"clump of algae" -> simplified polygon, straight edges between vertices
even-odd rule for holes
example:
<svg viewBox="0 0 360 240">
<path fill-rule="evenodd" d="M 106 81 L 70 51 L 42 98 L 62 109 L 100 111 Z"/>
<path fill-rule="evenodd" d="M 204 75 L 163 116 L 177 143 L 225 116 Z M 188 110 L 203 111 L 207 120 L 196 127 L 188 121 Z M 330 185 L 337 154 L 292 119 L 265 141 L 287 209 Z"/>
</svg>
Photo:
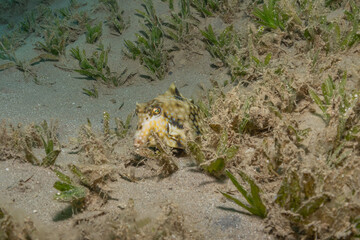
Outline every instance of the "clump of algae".
<svg viewBox="0 0 360 240">
<path fill-rule="evenodd" d="M 334 237 L 339 238 L 347 238 L 357 236 L 359 231 L 358 226 L 358 221 L 360 214 L 359 189 L 359 171 L 360 157 L 357 149 L 359 136 L 356 130 L 360 124 L 353 116 L 359 115 L 359 100 L 352 97 L 355 93 L 345 91 L 343 86 L 339 94 L 333 94 L 330 98 L 332 111 L 327 116 L 331 119 L 323 123 L 321 116 L 312 114 L 313 110 L 317 104 L 310 95 L 310 90 L 304 83 L 283 81 L 288 73 L 284 72 L 284 76 L 280 76 L 272 70 L 267 72 L 263 75 L 261 83 L 254 83 L 256 92 L 244 94 L 244 88 L 238 86 L 216 100 L 207 119 L 208 129 L 201 138 L 197 151 L 198 155 L 194 154 L 194 158 L 200 159 L 204 162 L 211 160 L 216 154 L 219 144 L 223 141 L 222 132 L 226 131 L 226 143 L 221 143 L 227 147 L 236 146 L 238 150 L 233 157 L 227 161 L 224 167 L 235 171 L 242 169 L 261 189 L 261 197 L 268 211 L 266 219 L 267 229 L 270 233 L 282 238 L 288 237 L 295 238 L 300 236 L 315 237 L 322 239 Z M 311 115 L 320 122 L 316 125 L 311 121 L 298 116 L 299 111 Z M 350 99 L 349 112 L 342 111 L 342 105 L 336 103 Z M 333 92 L 339 92 L 338 87 L 335 83 Z M 323 99 L 321 91 L 317 98 Z M 235 199 L 229 194 L 228 199 Z M 325 77 L 324 82 L 328 81 Z"/>
</svg>

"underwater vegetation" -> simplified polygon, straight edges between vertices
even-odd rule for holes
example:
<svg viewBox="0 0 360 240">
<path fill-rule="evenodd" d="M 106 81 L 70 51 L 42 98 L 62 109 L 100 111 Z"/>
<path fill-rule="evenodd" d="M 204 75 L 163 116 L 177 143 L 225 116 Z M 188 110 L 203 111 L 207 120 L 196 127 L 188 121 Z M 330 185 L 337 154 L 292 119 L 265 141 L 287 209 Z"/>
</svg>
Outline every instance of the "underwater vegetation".
<svg viewBox="0 0 360 240">
<path fill-rule="evenodd" d="M 227 174 L 247 203 L 230 195 L 223 195 L 228 199 L 255 215 L 261 216 L 276 234 L 285 229 L 294 236 L 332 236 L 337 232 L 347 231 L 348 236 L 353 236 L 357 231 L 346 230 L 354 226 L 354 221 L 360 212 L 359 203 L 355 199 L 358 194 L 354 188 L 348 193 L 347 198 L 352 205 L 348 208 L 341 204 L 345 199 L 339 195 L 340 189 L 347 180 L 352 179 L 358 184 L 356 175 L 358 171 L 349 166 L 358 165 L 358 161 L 349 157 L 351 153 L 355 154 L 353 146 L 357 144 L 359 133 L 351 129 L 358 129 L 358 119 L 346 120 L 346 128 L 354 135 L 346 140 L 346 129 L 339 139 L 338 130 L 343 128 L 340 123 L 343 115 L 340 95 L 329 101 L 334 101 L 338 103 L 328 105 L 336 108 L 331 119 L 331 126 L 326 125 L 321 129 L 299 127 L 294 119 L 288 120 L 289 111 L 294 112 L 297 108 L 277 107 L 273 104 L 280 96 L 285 97 L 289 92 L 284 88 L 274 88 L 280 83 L 273 80 L 278 78 L 271 74 L 263 79 L 268 83 L 263 89 L 259 90 L 260 95 L 244 96 L 239 101 L 240 92 L 233 90 L 218 99 L 212 104 L 212 114 L 208 122 L 210 130 L 201 138 L 201 143 L 194 144 L 190 142 L 188 147 L 193 157 L 198 161 L 209 164 L 216 162 L 217 152 L 221 145 L 229 149 L 233 146 L 238 148 L 224 164 L 218 165 L 220 172 L 227 168 L 236 172 L 241 167 L 240 177 L 250 186 L 249 191 L 231 175 Z M 309 135 L 313 135 L 315 130 L 318 134 L 323 131 L 325 142 L 309 142 Z M 325 228 L 314 228 L 313 221 L 321 221 L 328 226 L 332 226 L 333 230 L 328 232 Z M 267 196 L 274 190 L 270 183 L 263 183 L 270 179 L 274 179 L 277 184 L 275 197 Z M 354 206 L 357 210 L 346 218 L 341 221 L 342 211 L 351 212 Z M 335 83 L 331 88 L 334 96 L 340 87 Z M 340 172 L 347 172 L 345 182 L 340 180 Z M 321 168 L 305 167 L 312 162 L 321 166 Z M 352 115 L 356 110 L 348 104 L 350 108 L 348 114 Z M 275 224 L 280 218 L 283 222 L 280 227 Z M 338 85 L 344 84 L 346 78 L 342 77 Z M 344 95 L 350 101 L 352 94 L 345 93 Z M 207 169 L 200 164 L 200 168 L 207 173 Z M 227 137 L 222 133 L 222 129 L 226 129 Z M 323 149 L 319 146 L 326 144 L 327 148 Z M 339 203 L 342 207 L 331 207 Z M 330 79 L 324 81 L 323 88 Z M 299 96 L 303 93 L 294 91 Z M 221 106 L 228 106 L 224 111 Z M 314 116 L 319 117 L 323 116 L 320 109 L 321 114 Z M 307 101 L 311 100 L 309 92 Z M 359 104 L 358 98 L 354 106 Z M 224 194 L 228 190 L 220 190 Z M 324 217 L 330 221 L 323 221 Z M 262 98 L 264 94 L 268 98 Z M 259 192 L 263 193 L 260 198 Z M 305 161 L 302 165 L 300 161 Z"/>
<path fill-rule="evenodd" d="M 83 93 L 88 96 L 94 98 L 98 98 L 99 95 L 98 92 L 97 88 L 94 84 L 92 89 L 89 89 L 83 88 Z"/>
<path fill-rule="evenodd" d="M 81 161 L 97 165 L 108 163 L 117 158 L 116 154 L 114 152 L 114 145 L 120 140 L 128 136 L 131 125 L 131 121 L 133 117 L 133 113 L 130 113 L 127 117 L 125 121 L 117 117 L 114 118 L 114 122 L 115 126 L 111 129 L 110 124 L 111 119 L 109 113 L 104 112 L 103 117 L 103 130 L 99 133 L 93 130 L 92 125 L 90 120 L 88 118 L 88 123 L 84 125 L 80 128 L 78 136 L 72 143 L 73 147 L 71 153 L 72 154 L 79 154 Z"/>
<path fill-rule="evenodd" d="M 216 36 L 211 25 L 209 25 L 205 31 L 201 31 L 201 33 L 205 38 L 207 42 L 207 48 L 210 53 L 214 58 L 218 58 L 225 63 L 228 55 L 233 54 L 237 50 L 233 48 L 236 47 L 241 48 L 239 39 L 235 32 L 233 30 L 233 26 L 231 25 L 225 29 L 217 36 Z"/>
<path fill-rule="evenodd" d="M 19 30 L 25 33 L 29 34 L 35 32 L 39 27 L 39 23 L 46 20 L 51 14 L 51 10 L 43 5 L 41 5 L 36 9 L 31 11 L 24 16 L 24 20 L 20 22 L 20 26 Z"/>
<path fill-rule="evenodd" d="M 108 18 L 110 27 L 115 31 L 117 35 L 118 35 L 122 34 L 125 29 L 129 26 L 129 21 L 125 21 L 123 17 L 123 15 L 124 11 L 120 10 L 117 1 L 111 0 L 100 0 L 99 2 L 103 3 L 108 11 L 110 12 L 110 16 Z"/>
<path fill-rule="evenodd" d="M 179 48 L 180 47 L 185 47 L 192 38 L 191 30 L 196 28 L 200 21 L 194 16 L 192 7 L 208 15 L 211 15 L 211 11 L 215 11 L 216 9 L 220 9 L 223 4 L 218 1 L 196 1 L 184 0 L 178 1 L 178 11 L 175 11 L 174 5 L 174 1 L 169 1 L 169 8 L 171 12 L 170 17 L 162 19 L 156 13 L 152 0 L 143 0 L 142 6 L 145 11 L 137 10 L 136 15 L 143 19 L 142 29 L 134 35 L 136 36 L 136 41 L 125 40 L 124 44 L 126 48 L 124 52 L 127 56 L 133 59 L 139 59 L 141 64 L 145 66 L 150 73 L 150 77 L 154 79 L 163 79 L 168 71 L 169 67 L 170 52 Z M 182 46 L 178 44 L 171 48 L 166 48 L 167 37 L 177 43 L 186 44 Z"/>
<path fill-rule="evenodd" d="M 59 142 L 58 141 L 56 137 L 56 123 L 51 122 L 50 125 L 45 121 L 39 125 L 35 125 L 35 129 L 36 129 L 42 141 L 43 146 L 45 151 L 45 156 L 41 161 L 37 159 L 35 155 L 32 153 L 31 148 L 31 142 L 27 143 L 27 148 L 25 148 L 25 156 L 26 160 L 34 165 L 38 165 L 46 167 L 53 165 L 54 165 L 57 158 L 61 151 Z"/>
<path fill-rule="evenodd" d="M 45 36 L 45 41 L 43 42 L 38 42 L 37 45 L 38 47 L 46 52 L 50 53 L 56 56 L 58 56 L 65 53 L 65 48 L 67 44 L 68 38 L 69 37 L 67 32 L 60 28 L 58 28 L 57 31 L 49 31 L 51 30 L 46 31 Z"/>
<path fill-rule="evenodd" d="M 126 68 L 122 73 L 118 75 L 110 70 L 108 63 L 108 55 L 110 51 L 109 46 L 106 50 L 102 44 L 100 44 L 98 50 L 99 51 L 94 51 L 90 57 L 87 57 L 85 50 L 80 51 L 79 47 L 73 48 L 71 49 L 71 53 L 74 58 L 78 60 L 80 69 L 75 69 L 75 71 L 83 75 L 95 80 L 100 81 L 107 85 L 118 86 L 122 84 L 122 82 L 127 80 L 123 77 L 126 72 Z M 84 90 L 86 94 L 92 96 L 97 96 L 96 91 L 88 91 Z"/>
<path fill-rule="evenodd" d="M 54 184 L 54 188 L 59 191 L 59 192 L 54 195 L 54 199 L 58 201 L 70 203 L 73 211 L 75 213 L 84 209 L 85 207 L 85 197 L 87 196 L 87 192 L 85 188 L 81 186 L 76 185 L 70 177 L 60 172 L 61 171 L 54 170 L 55 173 L 60 180 L 61 181 L 56 181 Z M 75 166 L 73 166 L 72 171 L 73 172 L 77 174 L 74 174 L 80 178 L 83 177 Z"/>
<path fill-rule="evenodd" d="M 360 90 L 351 92 L 351 93 L 346 92 L 345 88 L 347 80 L 347 73 L 345 72 L 341 80 L 338 84 L 335 84 L 333 80 L 330 76 L 322 83 L 321 88 L 323 101 L 314 91 L 310 90 L 310 94 L 313 100 L 322 111 L 322 115 L 320 115 L 328 127 L 333 127 L 336 131 L 336 135 L 332 142 L 332 149 L 329 150 L 328 155 L 327 162 L 332 166 L 341 164 L 344 160 L 350 156 L 350 151 L 344 151 L 344 147 L 347 141 L 355 139 L 360 130 L 360 124 L 358 119 L 354 116 L 359 99 Z M 335 105 L 338 110 L 337 114 L 333 114 L 329 109 L 334 107 Z"/>
<path fill-rule="evenodd" d="M 239 77 L 246 75 L 247 68 L 248 64 L 246 58 L 243 57 L 242 50 L 241 42 L 238 35 L 231 25 L 225 28 L 220 34 L 216 34 L 210 24 L 205 30 L 201 31 L 202 36 L 203 36 L 207 46 L 207 49 L 213 58 L 218 58 L 225 66 L 230 67 L 231 77 L 232 75 L 232 81 Z"/>
<path fill-rule="evenodd" d="M 144 19 L 143 30 L 135 34 L 137 40 L 134 42 L 127 40 L 124 41 L 127 52 L 125 50 L 125 54 L 134 59 L 139 58 L 141 63 L 147 68 L 153 77 L 159 79 L 163 79 L 168 69 L 168 58 L 167 53 L 164 48 L 164 34 L 162 22 L 160 18 L 156 14 L 156 12 L 152 2 L 152 0 L 144 0 L 144 3 L 142 5 L 145 11 L 137 10 L 138 16 Z"/>
<path fill-rule="evenodd" d="M 191 2 L 193 3 L 192 4 L 196 10 L 200 13 L 202 17 L 207 17 L 212 16 L 215 11 L 219 10 L 220 6 L 220 1 L 214 0 L 207 1 L 199 0 L 195 0 Z"/>
<path fill-rule="evenodd" d="M 65 49 L 68 44 L 75 41 L 78 37 L 80 35 L 85 32 L 85 28 L 90 20 L 86 12 L 80 12 L 73 10 L 79 7 L 78 5 L 70 5 L 69 7 L 60 9 L 51 13 L 52 14 L 47 23 L 43 24 L 41 29 L 39 30 L 44 39 L 44 42 L 38 42 L 37 47 L 47 52 L 51 53 L 55 55 L 65 54 Z"/>
<path fill-rule="evenodd" d="M 223 131 L 220 135 L 218 144 L 216 148 L 214 159 L 207 160 L 204 153 L 201 148 L 196 142 L 192 141 L 188 141 L 188 149 L 194 158 L 201 169 L 205 172 L 213 176 L 218 177 L 223 177 L 226 165 L 232 158 L 234 158 L 238 151 L 239 150 L 237 146 L 233 146 L 229 147 L 227 146 L 228 142 L 228 136 L 226 131 Z"/>
<path fill-rule="evenodd" d="M 203 171 L 208 173 L 206 167 L 213 163 L 222 174 L 226 168 L 239 167 L 250 168 L 244 171 L 253 182 L 264 195 L 267 206 L 258 208 L 266 210 L 266 214 L 256 214 L 263 216 L 270 225 L 274 235 L 285 237 L 279 233 L 283 230 L 295 237 L 301 236 L 326 238 L 335 234 L 349 237 L 358 236 L 359 202 L 353 198 L 359 194 L 353 187 L 346 199 L 352 207 L 344 207 L 344 199 L 335 188 L 341 188 L 346 181 L 336 182 L 340 177 L 329 177 L 334 174 L 338 176 L 339 172 L 347 172 L 347 179 L 352 179 L 358 184 L 355 171 L 350 171 L 351 167 L 358 164 L 357 152 L 354 148 L 359 138 L 359 123 L 356 117 L 359 105 L 358 90 L 348 91 L 347 72 L 339 69 L 337 75 L 322 77 L 323 81 L 317 84 L 306 82 L 307 88 L 299 79 L 289 76 L 287 67 L 274 65 L 273 61 L 277 61 L 277 51 L 265 45 L 262 39 L 279 30 L 284 33 L 277 32 L 277 41 L 285 35 L 294 41 L 298 36 L 306 40 L 310 47 L 321 42 L 323 53 L 345 51 L 359 45 L 352 29 L 357 28 L 356 20 L 348 14 L 357 11 L 353 1 L 348 1 L 344 15 L 339 21 L 327 22 L 326 17 L 320 18 L 315 16 L 314 2 L 288 5 L 282 1 L 266 1 L 252 10 L 255 17 L 254 23 L 261 27 L 256 30 L 250 29 L 248 39 L 239 38 L 231 25 L 222 31 L 215 31 L 211 25 L 201 31 L 208 51 L 215 59 L 219 59 L 232 74 L 232 55 L 241 60 L 239 77 L 235 79 L 240 82 L 255 79 L 262 79 L 260 83 L 249 83 L 260 88 L 254 95 L 237 97 L 243 93 L 236 91 L 228 93 L 223 97 L 198 103 L 209 120 L 209 133 L 205 133 L 200 142 L 188 142 L 188 149 Z M 288 115 L 297 111 L 300 102 L 314 103 L 320 111 L 314 115 L 323 118 L 325 131 L 320 138 L 329 138 L 313 147 L 309 147 L 309 137 L 320 131 L 310 127 L 299 127 L 299 123 Z M 274 200 L 267 198 L 267 184 L 256 184 L 266 180 L 259 175 L 267 173 L 279 181 L 277 193 Z M 219 144 L 228 147 L 240 146 L 229 161 L 214 161 Z M 332 36 L 333 26 L 340 23 L 346 26 L 338 36 L 343 37 L 353 33 L 354 45 L 346 45 L 346 40 L 342 41 L 327 36 Z M 249 143 L 247 153 L 256 142 L 262 146 L 261 150 L 255 147 L 255 156 L 247 162 L 244 150 L 239 144 Z M 298 162 L 296 158 L 309 159 L 325 167 L 321 170 L 310 169 Z M 251 200 L 245 197 L 251 196 L 250 192 L 244 192 L 244 187 L 239 185 L 248 204 L 236 202 L 243 208 L 249 211 Z M 313 38 L 309 35 L 313 28 L 324 33 Z M 333 229 L 328 231 L 326 227 L 316 229 L 316 220 Z M 238 51 L 241 46 L 250 46 L 248 52 Z M 282 227 L 276 227 L 276 219 L 283 219 Z M 225 136 L 223 132 L 227 132 L 227 143 L 221 143 Z M 307 20 L 301 11 L 306 11 L 310 14 Z M 345 219 L 341 218 L 353 210 L 357 209 Z M 251 172 L 253 168 L 245 164 L 254 165 L 255 174 Z M 228 106 L 227 110 L 221 111 L 222 106 Z M 339 208 L 330 208 L 338 203 Z M 238 44 L 231 42 L 233 37 Z M 231 195 L 230 200 L 237 202 Z M 325 6 L 321 11 L 328 11 Z M 242 153 L 242 159 L 237 153 Z M 327 147 L 321 148 L 322 143 Z M 240 103 L 236 98 L 241 98 Z M 330 186 L 334 183 L 337 187 Z"/>
<path fill-rule="evenodd" d="M 70 42 L 74 42 L 80 34 L 84 33 L 84 28 L 89 19 L 86 12 L 77 12 L 72 10 L 82 6 L 70 0 L 70 6 L 68 7 L 57 10 L 53 10 L 41 4 L 25 16 L 24 20 L 13 26 L 13 30 L 3 35 L 0 40 L 0 58 L 9 62 L 0 65 L 0 71 L 15 67 L 24 73 L 26 77 L 31 76 L 37 84 L 37 74 L 33 71 L 31 66 L 44 61 L 59 61 L 59 55 L 65 55 L 66 47 Z M 15 53 L 18 47 L 24 44 L 25 40 L 30 34 L 37 34 L 43 37 L 45 41 L 39 41 L 35 44 L 36 48 L 45 52 L 38 55 L 27 61 L 23 60 L 17 58 Z"/>
<path fill-rule="evenodd" d="M 86 167 L 80 168 L 73 164 L 69 164 L 68 167 L 70 171 L 74 177 L 72 178 L 57 170 L 54 171 L 59 180 L 54 183 L 53 187 L 59 191 L 59 192 L 54 195 L 54 199 L 61 202 L 69 203 L 71 207 L 74 215 L 86 209 L 89 204 L 89 198 L 94 196 L 100 198 L 103 203 L 106 203 L 111 197 L 108 190 L 104 189 L 102 185 L 105 179 L 111 174 L 111 170 L 109 171 L 105 169 L 103 173 L 100 173 L 94 169 L 96 168 Z"/>
<path fill-rule="evenodd" d="M 25 162 L 28 162 L 34 165 L 39 166 L 48 167 L 54 165 L 58 156 L 61 152 L 60 145 L 56 136 L 57 128 L 56 122 L 50 122 L 50 125 L 45 121 L 38 125 L 34 125 L 34 124 L 23 127 L 20 125 L 16 126 L 8 125 L 4 120 L 1 125 L 0 144 L 1 142 L 1 156 L 4 160 L 11 156 L 12 156 L 16 159 L 20 159 Z M 33 152 L 33 148 L 44 148 L 45 156 L 40 159 Z"/>
<path fill-rule="evenodd" d="M 243 187 L 232 174 L 228 171 L 226 171 L 226 174 L 230 179 L 239 192 L 241 193 L 248 203 L 249 205 L 246 204 L 226 193 L 222 192 L 221 193 L 228 199 L 235 202 L 235 203 L 248 211 L 253 214 L 258 216 L 262 218 L 265 218 L 267 213 L 266 212 L 266 208 L 261 199 L 259 194 L 260 190 L 258 186 L 254 183 L 254 181 L 250 178 L 243 172 L 239 170 L 238 173 L 242 179 L 243 180 L 247 182 L 250 186 L 250 192 L 249 192 L 243 188 Z"/>
<path fill-rule="evenodd" d="M 360 12 L 360 7 L 355 4 L 355 2 L 351 1 L 350 4 L 350 10 L 346 11 L 345 12 L 345 18 L 348 22 L 348 24 L 352 27 L 348 30 L 342 31 L 339 29 L 341 28 L 339 24 L 335 23 L 333 27 L 336 38 L 336 42 L 340 50 L 343 50 L 347 48 L 350 48 L 356 44 L 360 42 L 360 35 L 359 31 L 360 27 L 360 16 L 359 18 Z"/>
<path fill-rule="evenodd" d="M 253 11 L 253 15 L 258 19 L 257 22 L 261 25 L 268 28 L 275 29 L 279 28 L 282 32 L 285 28 L 286 21 L 288 20 L 288 16 L 285 14 L 281 12 L 281 10 L 277 4 L 276 4 L 278 0 L 269 0 L 267 4 L 265 3 L 263 4 L 263 8 L 262 10 L 256 7 L 255 7 Z"/>
<path fill-rule="evenodd" d="M 191 6 L 195 9 L 202 18 L 213 17 L 217 15 L 220 15 L 227 23 L 227 21 L 231 21 L 230 19 L 233 14 L 239 7 L 239 2 L 235 1 L 230 1 L 208 0 L 193 0 L 189 2 L 191 2 Z"/>
<path fill-rule="evenodd" d="M 193 15 L 192 13 L 190 0 L 182 0 L 178 1 L 179 7 L 178 13 L 174 9 L 173 1 L 169 1 L 169 8 L 171 11 L 171 16 L 168 20 L 164 20 L 163 25 L 167 28 L 165 30 L 166 35 L 176 42 L 181 43 L 187 42 L 191 41 L 190 31 L 192 27 L 195 27 L 199 22 Z"/>
<path fill-rule="evenodd" d="M 87 29 L 86 36 L 86 42 L 92 44 L 94 43 L 101 37 L 102 33 L 102 24 L 101 22 L 94 26 L 88 25 L 87 24 L 86 29 Z"/>
<path fill-rule="evenodd" d="M 43 61 L 58 61 L 57 57 L 51 54 L 41 54 L 33 58 L 28 61 L 24 61 L 20 60 L 16 57 L 15 51 L 12 47 L 12 45 L 5 46 L 1 41 L 0 44 L 0 59 L 8 61 L 5 63 L 0 65 L 0 71 L 3 71 L 14 67 L 19 70 L 23 72 L 25 77 L 31 76 L 32 77 L 36 80 L 37 76 L 35 72 L 31 70 L 31 65 L 33 65 Z"/>
</svg>

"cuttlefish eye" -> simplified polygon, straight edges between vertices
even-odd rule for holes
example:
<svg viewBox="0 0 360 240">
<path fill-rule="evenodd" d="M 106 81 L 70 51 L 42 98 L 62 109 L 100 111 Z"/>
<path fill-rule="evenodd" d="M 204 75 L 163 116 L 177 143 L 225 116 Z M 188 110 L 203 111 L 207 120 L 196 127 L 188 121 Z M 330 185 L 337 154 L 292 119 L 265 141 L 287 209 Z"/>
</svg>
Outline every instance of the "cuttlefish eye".
<svg viewBox="0 0 360 240">
<path fill-rule="evenodd" d="M 155 109 L 154 107 L 152 111 L 153 115 L 159 115 L 161 113 L 161 109 L 159 107 L 155 107 Z"/>
</svg>

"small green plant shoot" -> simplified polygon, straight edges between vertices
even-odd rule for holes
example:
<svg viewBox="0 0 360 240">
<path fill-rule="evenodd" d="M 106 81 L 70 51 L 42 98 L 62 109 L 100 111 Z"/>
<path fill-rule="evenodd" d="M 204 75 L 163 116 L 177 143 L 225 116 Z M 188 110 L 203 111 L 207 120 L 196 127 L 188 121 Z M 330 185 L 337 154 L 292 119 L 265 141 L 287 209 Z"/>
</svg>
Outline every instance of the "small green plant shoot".
<svg viewBox="0 0 360 240">
<path fill-rule="evenodd" d="M 60 27 L 56 28 L 58 29 L 46 30 L 44 38 L 44 42 L 38 42 L 36 43 L 37 47 L 43 50 L 56 56 L 60 55 L 65 53 L 65 48 L 68 42 L 69 34 L 67 30 Z"/>
<path fill-rule="evenodd" d="M 360 95 L 360 91 L 356 91 L 352 93 L 346 93 L 345 89 L 347 76 L 345 72 L 340 82 L 336 85 L 330 76 L 323 82 L 321 86 L 322 96 L 322 100 L 320 97 L 314 90 L 310 90 L 310 95 L 313 100 L 318 106 L 322 112 L 321 116 L 327 125 L 329 124 L 332 117 L 338 117 L 338 127 L 337 142 L 338 142 L 345 137 L 346 140 L 350 140 L 354 134 L 356 134 L 359 130 L 359 126 L 355 124 L 354 126 L 350 126 L 347 123 L 350 117 L 351 113 L 355 107 Z M 338 108 L 338 116 L 331 116 L 328 110 L 335 103 L 338 98 L 340 101 Z"/>
<path fill-rule="evenodd" d="M 42 124 L 35 126 L 39 134 L 43 144 L 46 156 L 40 161 L 33 153 L 32 150 L 31 142 L 26 142 L 27 146 L 25 149 L 25 154 L 26 160 L 34 165 L 48 167 L 54 165 L 57 158 L 61 151 L 58 146 L 58 149 L 55 149 L 55 145 L 57 142 L 54 131 L 54 125 L 52 125 L 48 126 L 48 124 L 45 120 Z"/>
<path fill-rule="evenodd" d="M 126 39 L 124 42 L 127 49 L 128 50 L 123 52 L 128 56 L 135 59 L 139 56 L 141 64 L 145 66 L 149 71 L 152 76 L 149 76 L 152 78 L 163 79 L 168 70 L 168 59 L 167 52 L 164 48 L 164 32 L 162 28 L 162 22 L 160 18 L 156 15 L 155 9 L 151 0 L 144 0 L 144 4 L 141 5 L 145 8 L 145 12 L 137 10 L 137 15 L 144 19 L 143 30 L 135 34 L 137 39 L 134 43 Z"/>
<path fill-rule="evenodd" d="M 219 143 L 216 149 L 215 158 L 206 161 L 205 155 L 200 146 L 194 141 L 188 141 L 187 145 L 189 150 L 191 154 L 202 169 L 209 174 L 216 177 L 220 177 L 223 176 L 227 161 L 228 162 L 233 158 L 234 158 L 237 153 L 239 149 L 237 146 L 233 146 L 229 147 L 227 146 L 228 140 L 228 135 L 225 129 L 220 136 Z"/>
<path fill-rule="evenodd" d="M 221 1 L 215 0 L 194 0 L 192 1 L 191 2 L 193 7 L 199 12 L 202 17 L 209 17 L 213 15 L 213 12 L 215 12 L 219 10 L 220 8 Z"/>
<path fill-rule="evenodd" d="M 191 13 L 190 2 L 189 0 L 181 0 L 180 2 L 179 0 L 180 9 L 178 13 L 174 12 L 171 13 L 171 17 L 169 21 L 163 24 L 169 29 L 165 32 L 169 37 L 177 42 L 183 42 L 187 40 L 187 36 L 189 35 L 190 31 L 190 26 L 192 25 L 196 25 L 197 23 L 196 19 L 193 17 Z"/>
<path fill-rule="evenodd" d="M 70 177 L 60 172 L 61 171 L 54 170 L 54 171 L 57 176 L 61 181 L 57 181 L 55 182 L 53 187 L 59 191 L 59 192 L 54 195 L 54 199 L 61 202 L 65 202 L 70 203 L 75 213 L 78 211 L 83 209 L 85 204 L 85 199 L 87 195 L 87 193 L 86 188 L 74 184 Z"/>
<path fill-rule="evenodd" d="M 101 37 L 102 33 L 102 24 L 101 22 L 93 27 L 89 25 L 86 26 L 87 30 L 86 37 L 86 42 L 91 44 L 94 43 Z"/>
<path fill-rule="evenodd" d="M 249 204 L 246 204 L 235 198 L 227 193 L 221 192 L 226 198 L 234 202 L 251 213 L 264 219 L 267 215 L 267 211 L 265 206 L 262 201 L 259 192 L 260 194 L 260 190 L 259 188 L 252 179 L 239 169 L 238 173 L 242 179 L 250 185 L 250 193 L 242 186 L 240 184 L 237 180 L 230 172 L 226 170 L 226 174 L 238 190 L 241 193 L 248 203 Z"/>
<path fill-rule="evenodd" d="M 133 117 L 133 113 L 130 113 L 127 117 L 125 123 L 119 118 L 115 118 L 116 128 L 115 130 L 115 134 L 120 138 L 124 138 L 127 134 L 131 126 L 131 121 Z"/>
<path fill-rule="evenodd" d="M 73 48 L 71 49 L 71 53 L 73 57 L 79 61 L 80 69 L 75 69 L 75 71 L 94 80 L 101 81 L 107 85 L 119 86 L 120 85 L 124 75 L 126 72 L 126 68 L 122 73 L 118 75 L 112 72 L 111 71 L 108 65 L 108 54 L 111 48 L 104 49 L 103 45 L 99 45 L 99 51 L 94 51 L 91 57 L 87 57 L 85 50 L 80 51 L 79 47 Z M 89 92 L 85 92 L 89 94 L 94 95 Z"/>
<path fill-rule="evenodd" d="M 322 193 L 316 196 L 316 184 L 315 179 L 312 175 L 308 174 L 303 175 L 302 180 L 299 176 L 295 171 L 291 171 L 284 180 L 277 194 L 275 202 L 287 210 L 289 210 L 297 214 L 296 218 L 300 221 L 304 221 L 314 213 L 325 203 L 330 200 L 330 196 L 326 193 Z"/>
<path fill-rule="evenodd" d="M 283 31 L 285 28 L 285 24 L 287 19 L 287 15 L 281 12 L 281 11 L 276 5 L 277 0 L 269 0 L 267 4 L 263 3 L 263 9 L 255 8 L 253 12 L 253 15 L 258 19 L 257 22 L 263 26 L 271 29 L 275 29 L 279 28 Z"/>
</svg>

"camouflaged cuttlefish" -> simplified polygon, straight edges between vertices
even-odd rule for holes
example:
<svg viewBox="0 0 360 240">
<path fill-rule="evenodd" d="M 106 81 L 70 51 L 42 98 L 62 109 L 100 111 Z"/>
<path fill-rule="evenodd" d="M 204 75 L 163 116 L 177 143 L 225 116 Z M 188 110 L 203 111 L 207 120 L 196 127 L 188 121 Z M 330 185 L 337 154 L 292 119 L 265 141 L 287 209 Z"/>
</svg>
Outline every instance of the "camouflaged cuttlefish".
<svg viewBox="0 0 360 240">
<path fill-rule="evenodd" d="M 203 116 L 201 111 L 198 106 L 195 105 L 193 101 L 183 97 L 173 83 L 172 83 L 168 90 L 163 94 L 146 103 L 137 104 L 136 108 L 136 112 L 138 116 L 138 121 L 137 130 L 135 134 L 134 146 L 139 147 L 143 146 L 148 147 L 153 147 L 157 145 L 156 136 L 165 144 L 170 147 L 184 149 L 186 144 L 186 141 L 193 138 L 202 133 L 202 122 Z"/>
</svg>

